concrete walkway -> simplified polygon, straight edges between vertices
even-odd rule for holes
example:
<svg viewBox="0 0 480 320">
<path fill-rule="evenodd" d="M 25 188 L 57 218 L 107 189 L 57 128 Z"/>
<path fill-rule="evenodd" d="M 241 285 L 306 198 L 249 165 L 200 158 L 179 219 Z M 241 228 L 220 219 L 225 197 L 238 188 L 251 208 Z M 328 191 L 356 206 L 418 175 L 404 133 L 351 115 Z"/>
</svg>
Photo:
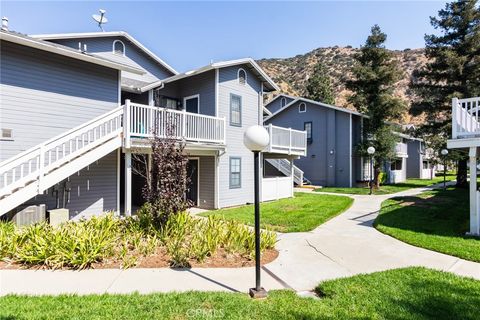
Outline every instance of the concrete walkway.
<svg viewBox="0 0 480 320">
<path fill-rule="evenodd" d="M 429 188 L 409 190 L 392 195 L 372 196 L 356 195 L 351 197 L 356 200 L 350 209 L 310 232 L 298 233 L 280 234 L 277 246 L 280 256 L 262 269 L 262 284 L 267 290 L 289 288 L 299 291 L 310 290 L 323 280 L 410 266 L 423 266 L 480 279 L 480 264 L 419 248 L 404 243 L 381 233 L 371 226 L 378 213 L 382 201 L 394 196 L 415 195 Z M 0 295 L 11 294 L 46 294 L 75 293 L 79 294 L 124 293 L 138 292 L 143 293 L 196 290 L 211 291 L 247 292 L 254 283 L 254 268 L 197 268 L 185 270 L 161 269 L 94 270 L 76 271 L 22 270 L 0 270 Z"/>
<path fill-rule="evenodd" d="M 472 277 L 480 280 L 480 264 L 413 246 L 395 239 L 376 230 L 372 225 L 379 212 L 381 204 L 386 199 L 398 196 L 409 196 L 416 195 L 432 188 L 419 188 L 405 191 L 394 194 L 373 196 L 365 195 L 350 195 L 355 201 L 350 209 L 320 226 L 311 232 L 305 233 L 291 233 L 279 235 L 279 241 L 277 247 L 280 253 L 279 258 L 266 267 L 296 290 L 307 290 L 316 286 L 320 281 L 330 279 L 397 268 L 413 266 L 422 266 L 434 269 L 452 272 L 458 275 Z"/>
</svg>

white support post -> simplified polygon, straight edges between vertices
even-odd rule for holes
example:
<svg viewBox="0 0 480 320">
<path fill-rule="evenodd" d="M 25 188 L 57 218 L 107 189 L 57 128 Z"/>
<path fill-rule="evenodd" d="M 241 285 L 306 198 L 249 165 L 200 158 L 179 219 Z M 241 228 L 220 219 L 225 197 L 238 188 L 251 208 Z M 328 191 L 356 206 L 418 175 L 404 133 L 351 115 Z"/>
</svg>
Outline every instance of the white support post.
<svg viewBox="0 0 480 320">
<path fill-rule="evenodd" d="M 269 152 L 272 152 L 272 143 L 273 139 L 272 135 L 273 129 L 272 130 L 272 125 L 271 122 L 268 126 L 269 138 L 270 142 L 269 140 Z"/>
<path fill-rule="evenodd" d="M 292 158 L 288 160 L 290 160 L 290 168 L 291 184 L 291 197 L 294 197 L 294 162 L 293 158 Z"/>
<path fill-rule="evenodd" d="M 480 235 L 480 219 L 478 209 L 479 204 L 478 203 L 477 180 L 477 147 L 470 147 L 469 153 L 470 169 L 470 214 L 470 230 L 469 234 L 474 235 Z"/>
<path fill-rule="evenodd" d="M 116 215 L 120 215 L 121 213 L 120 195 L 121 191 L 121 185 L 120 181 L 121 171 L 121 148 L 118 148 L 117 151 L 117 210 Z"/>
<path fill-rule="evenodd" d="M 219 164 L 220 158 L 219 152 L 216 152 L 216 154 L 214 158 L 214 162 L 215 166 L 214 171 L 214 209 L 219 209 Z"/>
<path fill-rule="evenodd" d="M 132 155 L 130 149 L 125 152 L 125 194 L 124 198 L 125 198 L 124 202 L 125 204 L 124 206 L 125 216 L 131 216 L 132 212 L 131 213 L 132 199 Z"/>
<path fill-rule="evenodd" d="M 186 106 L 184 106 L 184 109 L 182 111 L 182 126 L 181 131 L 182 139 L 185 139 L 186 133 Z"/>
<path fill-rule="evenodd" d="M 124 140 L 124 144 L 125 148 L 130 148 L 131 144 L 130 137 L 130 126 L 131 122 L 130 118 L 131 116 L 130 114 L 131 110 L 130 105 L 130 101 L 131 100 L 127 99 L 124 106 L 123 122 Z"/>
<path fill-rule="evenodd" d="M 452 139 L 456 139 L 457 137 L 457 113 L 458 103 L 458 98 L 453 98 L 452 101 Z"/>
<path fill-rule="evenodd" d="M 292 144 L 292 130 L 293 129 L 289 128 L 289 154 L 288 152 L 289 156 L 291 154 Z"/>
<path fill-rule="evenodd" d="M 43 144 L 40 148 L 39 163 L 38 165 L 39 171 L 38 179 L 37 190 L 38 195 L 44 191 L 43 186 L 43 182 L 45 162 L 45 147 Z"/>
</svg>

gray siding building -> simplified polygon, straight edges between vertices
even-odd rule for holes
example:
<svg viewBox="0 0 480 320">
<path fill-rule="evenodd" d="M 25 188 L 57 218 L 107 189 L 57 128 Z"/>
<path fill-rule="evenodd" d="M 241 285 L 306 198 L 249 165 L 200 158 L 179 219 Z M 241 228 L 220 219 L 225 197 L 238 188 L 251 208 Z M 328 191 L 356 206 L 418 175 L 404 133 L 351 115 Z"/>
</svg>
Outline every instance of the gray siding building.
<svg viewBox="0 0 480 320">
<path fill-rule="evenodd" d="M 253 154 L 243 145 L 243 134 L 248 127 L 263 124 L 263 93 L 278 90 L 276 85 L 251 58 L 213 63 L 207 66 L 180 74 L 129 35 L 123 32 L 47 35 L 30 37 L 6 31 L 1 31 L 1 57 L 0 150 L 0 215 L 17 212 L 26 206 L 45 204 L 48 209 L 67 208 L 71 219 L 87 217 L 109 211 L 129 215 L 144 202 L 141 191 L 145 183 L 144 178 L 133 169 L 148 170 L 144 164 L 151 154 L 150 141 L 154 133 L 166 134 L 154 119 L 163 119 L 174 124 L 174 136 L 185 142 L 189 160 L 187 169 L 191 182 L 186 196 L 197 207 L 209 209 L 239 205 L 253 202 Z M 296 137 L 295 142 L 282 140 L 283 145 L 270 146 L 264 156 L 291 160 L 306 154 L 305 133 L 279 128 Z M 293 174 L 279 181 L 261 179 L 260 184 L 276 191 L 261 199 L 271 199 L 293 195 Z M 339 126 L 345 124 L 339 119 Z"/>
<path fill-rule="evenodd" d="M 355 185 L 357 181 L 361 179 L 360 173 L 361 169 L 361 158 L 355 153 L 355 145 L 361 140 L 361 114 L 345 109 L 302 98 L 280 95 L 265 106 L 273 115 L 266 118 L 265 123 L 300 130 L 307 130 L 308 134 L 307 139 L 308 143 L 307 156 L 295 161 L 295 165 L 301 169 L 308 180 L 315 185 L 326 186 L 350 187 Z M 283 101 L 288 103 L 282 107 Z"/>
</svg>

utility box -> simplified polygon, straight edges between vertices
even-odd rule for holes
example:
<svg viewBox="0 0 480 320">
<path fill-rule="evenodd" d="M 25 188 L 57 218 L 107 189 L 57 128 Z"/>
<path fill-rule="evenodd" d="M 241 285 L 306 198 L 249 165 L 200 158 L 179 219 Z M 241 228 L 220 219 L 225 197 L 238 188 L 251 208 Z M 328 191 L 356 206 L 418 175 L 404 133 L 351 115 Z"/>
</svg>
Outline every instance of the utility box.
<svg viewBox="0 0 480 320">
<path fill-rule="evenodd" d="M 13 214 L 12 218 L 11 220 L 18 226 L 25 226 L 33 224 L 42 222 L 46 220 L 46 207 L 44 203 L 40 205 L 34 205 L 28 206 Z"/>
<path fill-rule="evenodd" d="M 49 217 L 50 225 L 55 226 L 57 226 L 61 224 L 69 221 L 69 209 L 64 208 L 61 208 L 57 209 L 49 210 Z"/>
</svg>

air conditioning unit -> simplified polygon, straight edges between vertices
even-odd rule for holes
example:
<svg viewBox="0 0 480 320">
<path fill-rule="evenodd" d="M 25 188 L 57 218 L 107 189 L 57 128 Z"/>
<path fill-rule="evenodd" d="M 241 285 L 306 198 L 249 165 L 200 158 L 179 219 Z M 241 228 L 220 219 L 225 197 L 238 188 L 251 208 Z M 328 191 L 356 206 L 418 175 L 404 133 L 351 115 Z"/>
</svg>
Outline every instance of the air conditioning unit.
<svg viewBox="0 0 480 320">
<path fill-rule="evenodd" d="M 24 226 L 42 222 L 46 220 L 46 204 L 41 204 L 39 205 L 33 205 L 24 207 L 12 215 L 11 220 L 18 226 Z"/>
</svg>

